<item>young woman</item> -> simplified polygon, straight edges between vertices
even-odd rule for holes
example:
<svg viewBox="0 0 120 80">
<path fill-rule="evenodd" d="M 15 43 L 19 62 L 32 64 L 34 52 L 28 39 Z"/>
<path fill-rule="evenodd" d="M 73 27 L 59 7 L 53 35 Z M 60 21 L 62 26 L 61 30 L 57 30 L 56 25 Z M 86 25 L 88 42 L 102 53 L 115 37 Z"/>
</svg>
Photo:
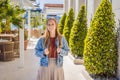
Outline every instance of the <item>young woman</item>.
<svg viewBox="0 0 120 80">
<path fill-rule="evenodd" d="M 63 56 L 69 55 L 68 54 L 69 49 L 68 44 L 65 38 L 59 33 L 58 29 L 58 25 L 56 19 L 52 18 L 50 18 L 47 20 L 45 34 L 39 39 L 35 48 L 35 53 L 39 58 L 40 56 L 40 66 L 38 72 L 37 80 L 64 80 L 63 62 Z"/>
</svg>

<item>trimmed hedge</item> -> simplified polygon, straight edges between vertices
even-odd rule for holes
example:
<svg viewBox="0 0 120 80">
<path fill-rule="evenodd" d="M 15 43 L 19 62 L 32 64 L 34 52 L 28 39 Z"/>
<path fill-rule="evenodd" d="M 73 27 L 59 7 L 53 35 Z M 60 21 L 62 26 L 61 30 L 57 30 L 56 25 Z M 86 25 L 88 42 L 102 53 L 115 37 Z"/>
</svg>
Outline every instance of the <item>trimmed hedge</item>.
<svg viewBox="0 0 120 80">
<path fill-rule="evenodd" d="M 69 42 L 70 46 L 70 48 L 73 54 L 78 56 L 83 57 L 84 45 L 84 40 L 86 36 L 87 32 L 87 23 L 86 10 L 85 5 L 82 5 L 77 17 L 77 18 L 74 22 L 73 26 L 71 30 Z"/>
<path fill-rule="evenodd" d="M 60 22 L 58 26 L 58 29 L 61 34 L 63 34 L 63 31 L 65 23 L 66 15 L 67 17 L 66 13 L 64 13 L 60 20 Z"/>
<path fill-rule="evenodd" d="M 102 76 L 106 76 L 107 77 L 111 76 L 115 76 L 117 68 L 117 58 L 118 58 L 117 54 L 116 39 L 115 24 L 114 15 L 112 11 L 112 6 L 110 2 L 108 1 L 110 0 L 102 0 L 102 1 L 97 10 L 91 23 L 90 28 L 88 31 L 85 41 L 84 58 L 84 64 L 88 72 L 91 74 Z"/>
<path fill-rule="evenodd" d="M 66 39 L 68 43 L 69 46 L 69 42 L 70 32 L 73 25 L 74 19 L 74 12 L 72 8 L 70 9 L 65 21 L 65 25 L 63 30 L 63 34 Z"/>
</svg>

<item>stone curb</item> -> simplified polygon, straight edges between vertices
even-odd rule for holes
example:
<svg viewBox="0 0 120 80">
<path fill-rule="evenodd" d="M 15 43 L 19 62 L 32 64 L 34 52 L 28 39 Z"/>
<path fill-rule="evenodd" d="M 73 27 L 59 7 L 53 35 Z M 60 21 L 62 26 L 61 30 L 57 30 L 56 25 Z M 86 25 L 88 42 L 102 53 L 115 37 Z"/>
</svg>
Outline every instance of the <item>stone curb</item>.
<svg viewBox="0 0 120 80">
<path fill-rule="evenodd" d="M 93 80 L 89 75 L 87 71 L 85 69 L 83 65 L 81 68 L 80 66 L 81 71 L 80 76 L 81 76 L 81 80 Z M 71 54 L 70 52 L 68 55 L 70 59 L 74 62 L 75 59 Z"/>
</svg>

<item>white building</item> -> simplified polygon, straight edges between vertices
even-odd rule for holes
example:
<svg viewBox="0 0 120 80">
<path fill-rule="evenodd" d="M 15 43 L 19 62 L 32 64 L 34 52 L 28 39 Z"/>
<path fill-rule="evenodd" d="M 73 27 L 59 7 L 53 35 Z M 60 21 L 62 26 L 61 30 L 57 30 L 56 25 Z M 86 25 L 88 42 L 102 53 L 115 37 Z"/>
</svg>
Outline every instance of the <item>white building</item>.
<svg viewBox="0 0 120 80">
<path fill-rule="evenodd" d="M 61 14 L 62 16 L 64 12 L 63 5 L 64 4 L 44 4 L 43 13 L 45 17 L 46 18 L 53 17 L 57 18 L 58 21 L 59 19 L 61 16 Z"/>
<path fill-rule="evenodd" d="M 75 14 L 76 17 L 80 8 L 81 4 L 86 4 L 87 10 L 87 16 L 88 22 L 87 23 L 89 28 L 90 24 L 90 23 L 93 17 L 95 12 L 99 5 L 101 1 L 102 0 L 64 0 L 64 10 L 67 14 L 68 12 L 68 11 L 70 8 L 71 6 L 74 10 Z M 112 4 L 113 10 L 113 11 L 115 14 L 116 26 L 119 27 L 120 27 L 120 4 L 119 6 L 120 0 L 110 0 Z M 118 77 L 120 80 L 120 45 L 118 51 L 119 56 L 118 61 Z"/>
<path fill-rule="evenodd" d="M 81 5 L 84 4 L 85 4 L 85 0 L 64 0 L 64 10 L 67 14 L 69 10 L 71 7 L 72 7 L 75 13 L 75 16 L 77 16 L 79 10 Z"/>
</svg>

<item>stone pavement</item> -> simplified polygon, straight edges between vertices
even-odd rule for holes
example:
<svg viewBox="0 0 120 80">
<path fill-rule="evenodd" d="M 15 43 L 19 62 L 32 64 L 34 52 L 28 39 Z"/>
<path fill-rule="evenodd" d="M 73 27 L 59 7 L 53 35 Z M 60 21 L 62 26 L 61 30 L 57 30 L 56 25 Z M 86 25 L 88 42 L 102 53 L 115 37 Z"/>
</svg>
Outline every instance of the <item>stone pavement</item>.
<svg viewBox="0 0 120 80">
<path fill-rule="evenodd" d="M 39 65 L 39 58 L 34 55 L 34 50 L 30 48 L 33 48 L 29 46 L 28 49 L 29 47 L 29 49 L 25 51 L 24 56 L 24 67 L 22 68 L 20 68 L 20 63 L 19 58 L 17 58 L 13 61 L 5 62 L 0 62 L 0 80 L 36 80 L 37 72 Z M 83 78 L 86 76 L 82 75 L 85 73 L 83 72 L 84 68 L 83 65 L 74 65 L 73 61 L 69 56 L 65 56 L 67 57 L 64 57 L 64 64 L 63 69 L 64 67 L 65 80 L 89 80 L 91 79 L 87 79 Z M 34 47 L 33 43 L 32 45 L 31 43 L 30 45 Z"/>
<path fill-rule="evenodd" d="M 37 70 L 39 66 L 39 58 L 34 55 L 34 50 L 27 50 L 26 52 L 25 50 L 24 61 L 24 67 L 22 68 L 18 67 L 20 66 L 19 58 L 17 58 L 13 61 L 5 62 L 0 62 L 0 80 L 36 80 Z M 74 65 L 73 61 L 68 57 L 70 56 L 66 56 L 65 58 L 64 56 L 64 67 L 63 65 L 65 76 L 65 80 L 84 80 L 82 79 L 81 70 L 83 67 L 82 65 Z"/>
<path fill-rule="evenodd" d="M 37 59 L 34 55 L 33 56 L 34 52 L 33 50 L 27 50 L 26 52 L 25 50 L 24 61 L 24 67 L 22 68 L 20 68 L 20 63 L 19 58 L 17 58 L 13 61 L 5 62 L 0 62 L 0 80 L 36 80 L 36 75 L 39 64 L 38 66 L 38 57 Z"/>
</svg>

